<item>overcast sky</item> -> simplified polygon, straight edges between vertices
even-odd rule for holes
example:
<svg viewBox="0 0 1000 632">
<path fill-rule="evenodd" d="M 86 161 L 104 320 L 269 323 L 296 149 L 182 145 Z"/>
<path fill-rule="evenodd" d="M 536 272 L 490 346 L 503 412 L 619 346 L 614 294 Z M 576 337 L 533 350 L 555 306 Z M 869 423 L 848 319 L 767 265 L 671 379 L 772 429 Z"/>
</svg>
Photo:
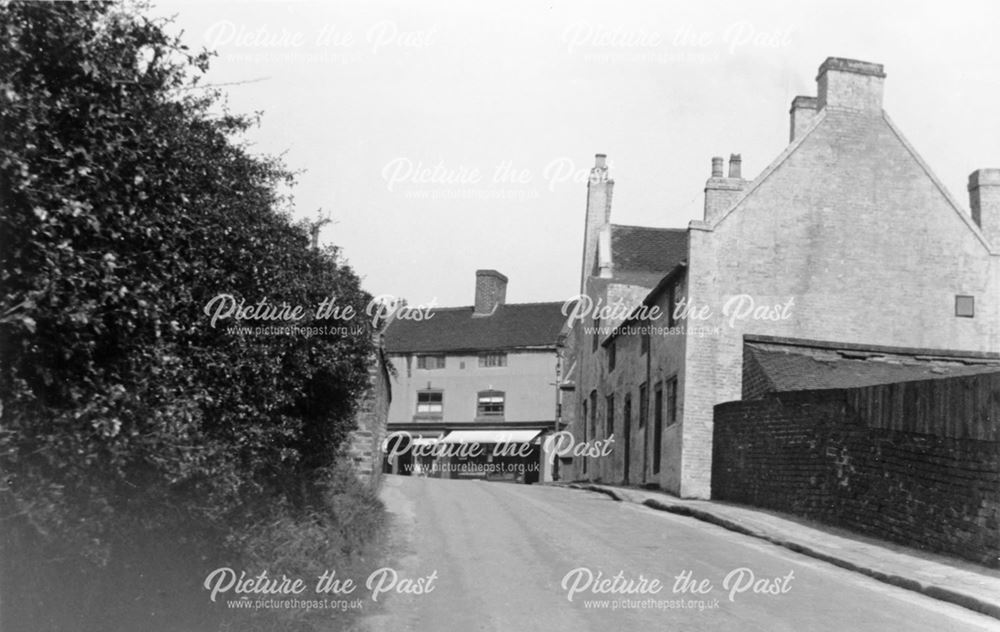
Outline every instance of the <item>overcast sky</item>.
<svg viewBox="0 0 1000 632">
<path fill-rule="evenodd" d="M 369 292 L 406 297 L 411 304 L 471 305 L 476 268 L 495 268 L 509 276 L 508 302 L 562 300 L 576 293 L 579 282 L 586 177 L 595 153 L 607 153 L 615 186 L 612 219 L 619 223 L 681 228 L 701 217 L 703 188 L 712 156 L 742 153 L 744 177 L 755 178 L 788 143 L 788 107 L 795 94 L 815 95 L 816 68 L 830 55 L 883 63 L 887 74 L 884 107 L 958 200 L 967 208 L 966 176 L 977 167 L 1000 167 L 1000 60 L 996 33 L 1000 20 L 1000 4 L 994 1 L 917 3 L 835 2 L 623 2 L 594 1 L 416 2 L 199 2 L 159 2 L 156 13 L 174 16 L 189 45 L 218 51 L 207 81 L 227 86 L 231 109 L 241 112 L 264 111 L 263 123 L 250 137 L 259 152 L 283 155 L 290 168 L 304 171 L 295 190 L 296 215 L 313 217 L 320 206 L 335 220 L 322 231 L 322 241 L 339 245 Z"/>
</svg>

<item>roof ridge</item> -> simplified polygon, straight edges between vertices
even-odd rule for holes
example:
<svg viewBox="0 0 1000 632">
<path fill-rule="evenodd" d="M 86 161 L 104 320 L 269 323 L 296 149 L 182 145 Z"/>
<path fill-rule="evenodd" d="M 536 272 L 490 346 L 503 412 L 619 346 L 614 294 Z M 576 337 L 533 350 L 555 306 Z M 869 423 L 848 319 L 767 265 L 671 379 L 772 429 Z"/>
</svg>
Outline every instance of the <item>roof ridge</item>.
<svg viewBox="0 0 1000 632">
<path fill-rule="evenodd" d="M 827 117 L 827 111 L 825 108 L 818 112 L 804 132 L 787 145 L 771 163 L 753 180 L 749 183 L 732 205 L 714 220 L 710 225 L 713 230 L 730 215 L 731 215 L 742 202 L 754 192 L 789 158 L 820 125 Z"/>
<path fill-rule="evenodd" d="M 567 301 L 563 300 L 564 301 L 543 301 L 512 303 L 505 303 L 497 307 L 545 306 L 549 305 L 554 306 L 562 306 Z M 426 308 L 431 311 L 449 311 L 474 310 L 475 305 L 465 305 L 463 306 L 439 306 Z"/>
<path fill-rule="evenodd" d="M 689 230 L 686 228 L 661 227 L 625 224 L 609 223 L 609 226 L 623 228 L 636 228 L 646 230 L 651 230 L 667 232 L 672 232 L 685 233 Z"/>
<path fill-rule="evenodd" d="M 1000 254 L 1000 245 L 992 244 L 987 240 L 980 227 L 975 224 L 971 217 L 947 188 L 939 179 L 929 165 L 911 144 L 902 132 L 894 123 L 883 109 L 882 118 L 902 145 L 928 177 L 956 213 L 973 232 L 985 247 L 990 254 Z"/>
<path fill-rule="evenodd" d="M 765 344 L 781 346 L 800 347 L 838 351 L 859 351 L 899 355 L 921 355 L 954 358 L 973 358 L 996 361 L 1000 359 L 1000 353 L 974 350 L 940 349 L 921 347 L 911 347 L 868 343 L 846 342 L 745 333 L 743 337 L 744 344 Z"/>
</svg>

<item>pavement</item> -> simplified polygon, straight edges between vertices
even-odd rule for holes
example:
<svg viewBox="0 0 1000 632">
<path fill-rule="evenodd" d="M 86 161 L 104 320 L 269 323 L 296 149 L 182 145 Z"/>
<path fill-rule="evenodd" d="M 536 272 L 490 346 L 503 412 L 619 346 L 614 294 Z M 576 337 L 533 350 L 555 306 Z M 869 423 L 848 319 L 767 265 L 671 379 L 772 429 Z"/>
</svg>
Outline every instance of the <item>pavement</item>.
<svg viewBox="0 0 1000 632">
<path fill-rule="evenodd" d="M 748 507 L 710 501 L 681 499 L 664 492 L 580 482 L 554 485 L 603 493 L 618 501 L 640 504 L 653 509 L 695 518 L 735 532 L 761 539 L 794 551 L 867 576 L 888 584 L 961 606 L 1000 620 L 1000 572 L 971 563 L 922 552 L 831 527 Z"/>
<path fill-rule="evenodd" d="M 367 632 L 397 632 L 401 630 L 449 630 L 579 632 L 618 630 L 668 630 L 680 632 L 883 632 L 1000 631 L 1000 621 L 989 616 L 874 579 L 727 528 L 631 502 L 616 502 L 611 495 L 555 486 L 397 476 L 386 476 L 381 494 L 390 516 L 391 540 L 387 557 L 369 561 L 373 568 L 387 566 L 400 578 L 395 589 L 370 600 L 363 572 L 357 578 L 364 603 L 355 629 Z M 332 618 L 335 629 L 344 629 L 344 619 Z"/>
</svg>

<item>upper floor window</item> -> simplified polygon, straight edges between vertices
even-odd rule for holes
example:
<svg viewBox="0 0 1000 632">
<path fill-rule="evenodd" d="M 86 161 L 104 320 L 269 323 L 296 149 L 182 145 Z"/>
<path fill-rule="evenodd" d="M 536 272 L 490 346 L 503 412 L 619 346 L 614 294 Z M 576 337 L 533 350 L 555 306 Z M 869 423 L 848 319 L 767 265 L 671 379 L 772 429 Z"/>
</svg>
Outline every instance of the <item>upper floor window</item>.
<svg viewBox="0 0 1000 632">
<path fill-rule="evenodd" d="M 611 340 L 607 347 L 608 371 L 614 371 L 616 364 L 616 340 Z"/>
<path fill-rule="evenodd" d="M 640 340 L 640 354 L 643 355 L 648 353 L 650 348 L 650 336 L 648 332 L 644 331 L 641 335 Z"/>
<path fill-rule="evenodd" d="M 614 432 L 614 418 L 615 414 L 614 405 L 614 394 L 606 396 L 606 424 L 605 428 L 606 432 L 605 436 L 610 437 Z"/>
<path fill-rule="evenodd" d="M 955 315 L 959 317 L 974 317 L 974 296 L 958 295 L 955 298 Z"/>
<path fill-rule="evenodd" d="M 478 392 L 477 407 L 477 417 L 501 417 L 504 415 L 505 401 L 505 393 L 501 391 L 491 390 Z"/>
<path fill-rule="evenodd" d="M 443 413 L 443 391 L 439 390 L 424 390 L 417 393 L 417 404 L 416 413 L 419 416 L 432 417 L 440 417 Z"/>
<path fill-rule="evenodd" d="M 498 352 L 496 353 L 484 353 L 479 355 L 479 367 L 507 367 L 507 353 Z"/>
<path fill-rule="evenodd" d="M 444 355 L 421 355 L 417 357 L 417 368 L 427 370 L 444 369 L 446 364 Z"/>
</svg>

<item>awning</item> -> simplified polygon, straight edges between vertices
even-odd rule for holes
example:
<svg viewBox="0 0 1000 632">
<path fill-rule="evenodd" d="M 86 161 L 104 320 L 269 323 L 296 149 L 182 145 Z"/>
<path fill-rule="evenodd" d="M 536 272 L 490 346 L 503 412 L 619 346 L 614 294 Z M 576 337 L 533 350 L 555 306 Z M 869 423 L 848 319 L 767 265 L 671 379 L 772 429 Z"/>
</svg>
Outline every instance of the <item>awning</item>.
<svg viewBox="0 0 1000 632">
<path fill-rule="evenodd" d="M 507 443 L 527 443 L 532 441 L 540 434 L 542 430 L 519 430 L 458 430 L 452 431 L 442 439 L 440 443 L 457 443 L 461 444 L 474 443 L 486 444 Z"/>
<path fill-rule="evenodd" d="M 412 439 L 412 445 L 416 446 L 433 445 L 437 444 L 441 437 L 417 437 Z"/>
</svg>

